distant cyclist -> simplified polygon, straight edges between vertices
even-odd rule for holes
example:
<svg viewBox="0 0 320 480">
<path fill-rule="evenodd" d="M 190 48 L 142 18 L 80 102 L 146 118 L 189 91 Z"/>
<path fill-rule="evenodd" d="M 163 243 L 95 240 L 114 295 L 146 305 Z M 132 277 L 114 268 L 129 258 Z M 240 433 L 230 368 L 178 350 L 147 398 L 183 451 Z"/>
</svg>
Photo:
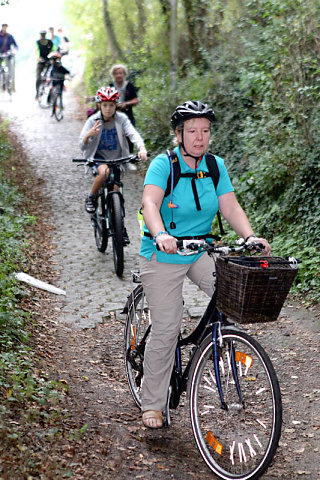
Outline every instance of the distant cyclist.
<svg viewBox="0 0 320 480">
<path fill-rule="evenodd" d="M 52 66 L 49 71 L 48 76 L 49 74 L 50 86 L 50 91 L 48 97 L 48 104 L 51 98 L 52 88 L 58 86 L 59 88 L 59 93 L 62 94 L 64 85 L 65 76 L 70 74 L 70 71 L 64 67 L 61 63 L 61 54 L 56 51 L 49 53 L 48 57 L 52 62 Z"/>
<path fill-rule="evenodd" d="M 72 45 L 70 39 L 66 36 L 65 36 L 61 27 L 58 30 L 58 35 L 60 39 L 59 50 L 61 54 L 66 55 L 67 55 Z"/>
<path fill-rule="evenodd" d="M 113 87 L 103 87 L 98 90 L 96 97 L 96 101 L 100 104 L 100 110 L 88 118 L 80 134 L 80 147 L 85 158 L 90 159 L 94 158 L 109 161 L 130 155 L 127 136 L 138 149 L 138 155 L 145 162 L 147 158 L 147 152 L 143 140 L 126 115 L 120 112 L 116 111 L 116 104 L 119 97 L 119 92 Z M 95 212 L 97 193 L 104 183 L 109 174 L 109 170 L 106 164 L 100 164 L 97 168 L 97 175 L 92 186 L 90 193 L 87 195 L 85 203 L 86 211 L 91 214 Z M 115 181 L 120 182 L 120 168 L 116 167 Z"/>
<path fill-rule="evenodd" d="M 38 92 L 41 81 L 41 74 L 46 67 L 48 66 L 49 62 L 48 56 L 51 51 L 53 47 L 53 42 L 49 39 L 46 38 L 46 30 L 40 30 L 40 39 L 36 43 L 37 48 L 38 60 L 36 74 L 36 100 L 38 97 Z"/>
<path fill-rule="evenodd" d="M 60 37 L 54 33 L 54 27 L 50 27 L 49 30 L 49 32 L 50 38 L 53 44 L 53 49 L 59 51 L 60 47 Z"/>
<path fill-rule="evenodd" d="M 5 58 L 6 66 L 7 66 L 12 86 L 14 83 L 14 55 L 18 47 L 18 46 L 14 38 L 11 34 L 7 33 L 8 24 L 4 23 L 1 28 L 0 35 L 0 54 L 5 54 L 8 56 Z"/>
</svg>

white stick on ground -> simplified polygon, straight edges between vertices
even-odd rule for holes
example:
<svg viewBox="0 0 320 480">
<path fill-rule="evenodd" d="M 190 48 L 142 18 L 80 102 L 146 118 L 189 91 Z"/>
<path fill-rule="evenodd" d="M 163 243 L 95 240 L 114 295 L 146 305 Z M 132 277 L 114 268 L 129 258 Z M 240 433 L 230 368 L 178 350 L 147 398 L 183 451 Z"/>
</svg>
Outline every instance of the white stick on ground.
<svg viewBox="0 0 320 480">
<path fill-rule="evenodd" d="M 45 282 L 39 280 L 25 273 L 21 272 L 18 273 L 14 276 L 19 280 L 29 284 L 36 287 L 50 292 L 59 295 L 66 295 L 65 291 L 59 288 L 53 286 Z"/>
</svg>

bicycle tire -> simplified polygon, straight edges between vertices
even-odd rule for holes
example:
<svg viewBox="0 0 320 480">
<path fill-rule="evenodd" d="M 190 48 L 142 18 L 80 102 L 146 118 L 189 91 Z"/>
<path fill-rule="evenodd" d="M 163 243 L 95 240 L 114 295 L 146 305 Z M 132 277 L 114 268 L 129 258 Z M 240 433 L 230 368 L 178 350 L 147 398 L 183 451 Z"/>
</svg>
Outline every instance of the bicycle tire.
<svg viewBox="0 0 320 480">
<path fill-rule="evenodd" d="M 3 92 L 5 91 L 5 74 L 3 70 L 3 67 L 1 67 L 0 76 L 0 87 Z"/>
<path fill-rule="evenodd" d="M 116 192 L 111 195 L 110 209 L 109 207 L 109 227 L 111 231 L 112 236 L 113 256 L 114 266 L 117 276 L 121 277 L 123 273 L 124 269 L 124 256 L 123 233 L 123 224 L 122 209 L 120 197 Z"/>
<path fill-rule="evenodd" d="M 129 297 L 128 304 L 128 308 L 124 332 L 124 353 L 126 373 L 130 391 L 137 407 L 141 408 L 141 387 L 143 375 L 143 365 L 145 345 L 151 328 L 151 318 L 149 309 L 146 303 L 142 285 L 138 285 Z"/>
<path fill-rule="evenodd" d="M 57 121 L 61 121 L 63 118 L 63 108 L 62 97 L 61 93 L 57 93 L 54 95 L 53 106 L 53 113 Z"/>
<path fill-rule="evenodd" d="M 7 71 L 4 75 L 4 78 L 5 88 L 7 92 L 11 97 L 12 94 L 12 79 L 9 73 Z"/>
<path fill-rule="evenodd" d="M 100 192 L 97 198 L 97 202 L 96 211 L 93 216 L 93 220 L 94 232 L 96 244 L 98 251 L 104 253 L 107 247 L 108 243 L 108 234 L 106 224 L 106 217 L 105 198 L 104 191 Z"/>
<path fill-rule="evenodd" d="M 244 332 L 225 328 L 222 332 L 222 343 L 219 347 L 219 368 L 223 393 L 228 409 L 222 409 L 214 371 L 212 348 L 213 343 L 211 334 L 204 339 L 193 361 L 190 373 L 190 413 L 193 433 L 198 449 L 209 468 L 222 480 L 256 480 L 267 470 L 275 454 L 281 434 L 282 414 L 281 392 L 275 371 L 268 356 L 260 344 Z M 232 373 L 229 353 L 231 344 L 235 352 L 238 377 L 245 406 L 240 403 Z"/>
<path fill-rule="evenodd" d="M 49 108 L 50 104 L 47 100 L 48 99 L 49 89 L 48 85 L 44 84 L 46 83 L 41 83 L 38 90 L 38 103 L 40 107 L 40 108 L 45 109 Z"/>
</svg>

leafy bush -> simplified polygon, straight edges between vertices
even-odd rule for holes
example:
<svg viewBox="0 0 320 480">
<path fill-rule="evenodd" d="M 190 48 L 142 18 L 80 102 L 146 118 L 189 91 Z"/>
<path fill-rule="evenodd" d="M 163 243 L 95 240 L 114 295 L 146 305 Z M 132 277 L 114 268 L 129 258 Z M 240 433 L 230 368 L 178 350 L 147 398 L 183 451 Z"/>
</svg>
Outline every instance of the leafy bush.
<svg viewBox="0 0 320 480">
<path fill-rule="evenodd" d="M 6 170 L 9 166 L 12 150 L 6 136 L 5 125 L 0 130 L 0 159 L 1 163 L 0 176 L 0 421 L 1 429 L 6 429 L 7 421 L 13 413 L 14 406 L 18 404 L 22 405 L 24 409 L 35 402 L 41 405 L 47 402 L 50 397 L 58 397 L 59 386 L 54 382 L 49 381 L 44 375 L 34 375 L 34 365 L 36 361 L 33 352 L 28 346 L 31 318 L 21 307 L 21 301 L 28 293 L 15 278 L 14 274 L 25 261 L 25 252 L 27 245 L 25 238 L 25 228 L 35 221 L 33 217 L 21 211 L 21 206 L 26 202 L 16 187 L 4 179 Z"/>
<path fill-rule="evenodd" d="M 146 27 L 138 36 L 138 22 L 134 21 L 127 25 L 125 15 L 119 15 L 110 7 L 111 20 L 125 58 L 129 59 L 130 68 L 136 73 L 135 82 L 139 89 L 141 104 L 135 108 L 138 129 L 146 141 L 151 156 L 168 148 L 170 137 L 169 119 L 176 104 L 188 99 L 197 98 L 207 102 L 215 108 L 217 120 L 213 127 L 213 141 L 210 149 L 225 159 L 238 196 L 256 231 L 269 239 L 279 249 L 302 258 L 304 262 L 299 273 L 301 290 L 316 299 L 320 285 L 318 262 L 310 263 L 315 248 L 319 248 L 319 151 L 320 98 L 319 65 L 320 3 L 313 0 L 260 0 L 200 2 L 179 3 L 176 25 L 179 65 L 176 91 L 170 88 L 170 55 L 169 40 L 170 10 L 165 2 L 150 1 L 152 6 L 146 12 Z M 90 19 L 86 28 L 95 28 L 97 48 L 90 47 L 86 53 L 90 81 L 104 74 L 103 55 L 106 39 L 103 25 L 98 18 L 95 26 Z M 92 8 L 90 0 L 81 0 L 85 10 Z M 100 59 L 94 66 L 91 62 L 96 51 Z M 78 1 L 68 0 L 77 13 Z M 195 42 L 190 30 L 201 33 Z M 83 18 L 77 18 L 83 32 Z M 131 5 L 134 19 L 138 11 Z M 124 14 L 126 1 L 119 7 Z M 98 1 L 94 1 L 101 16 Z M 205 20 L 199 16 L 205 11 Z"/>
</svg>

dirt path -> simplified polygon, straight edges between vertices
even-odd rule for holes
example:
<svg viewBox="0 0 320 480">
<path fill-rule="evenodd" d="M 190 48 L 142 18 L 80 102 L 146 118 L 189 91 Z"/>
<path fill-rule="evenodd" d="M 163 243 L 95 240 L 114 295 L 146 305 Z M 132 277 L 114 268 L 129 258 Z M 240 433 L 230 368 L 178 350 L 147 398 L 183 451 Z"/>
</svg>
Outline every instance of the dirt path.
<svg viewBox="0 0 320 480">
<path fill-rule="evenodd" d="M 183 405 L 174 413 L 171 428 L 155 432 L 147 431 L 141 424 L 140 415 L 131 399 L 126 382 L 122 355 L 123 317 L 120 313 L 130 288 L 130 270 L 136 268 L 139 237 L 136 213 L 141 197 L 142 178 L 136 173 L 127 172 L 124 189 L 126 202 L 127 226 L 131 243 L 126 249 L 124 278 L 120 280 L 114 273 L 111 253 L 101 254 L 96 250 L 89 217 L 84 210 L 84 196 L 93 178 L 89 175 L 85 176 L 81 168 L 76 168 L 71 162 L 72 157 L 79 157 L 78 138 L 83 122 L 79 115 L 75 101 L 70 94 L 65 97 L 65 117 L 59 124 L 31 100 L 19 101 L 18 93 L 12 104 L 0 98 L 0 111 L 10 118 L 13 131 L 18 135 L 36 175 L 45 180 L 41 186 L 48 223 L 53 227 L 49 257 L 56 285 L 66 290 L 66 297 L 53 298 L 51 294 L 43 294 L 49 311 L 42 320 L 42 335 L 47 335 L 47 346 L 43 353 L 43 366 L 53 378 L 63 380 L 70 390 L 66 399 L 67 422 L 65 427 L 79 432 L 79 437 L 57 439 L 53 450 L 59 457 L 59 466 L 47 457 L 41 479 L 63 479 L 70 473 L 71 478 L 89 480 L 156 479 L 201 480 L 214 478 L 200 458 L 194 444 L 187 412 Z M 281 479 L 319 480 L 320 408 L 319 360 L 320 327 L 319 312 L 307 310 L 297 304 L 288 303 L 279 322 L 252 328 L 253 332 L 269 353 L 276 368 L 282 388 L 284 408 L 283 434 L 274 464 L 262 478 L 266 480 Z M 205 304 L 205 297 L 188 284 L 185 289 L 185 301 L 191 315 L 195 317 Z M 11 472 L 7 478 L 21 480 Z M 32 180 L 26 179 L 30 188 L 34 188 Z"/>
</svg>

